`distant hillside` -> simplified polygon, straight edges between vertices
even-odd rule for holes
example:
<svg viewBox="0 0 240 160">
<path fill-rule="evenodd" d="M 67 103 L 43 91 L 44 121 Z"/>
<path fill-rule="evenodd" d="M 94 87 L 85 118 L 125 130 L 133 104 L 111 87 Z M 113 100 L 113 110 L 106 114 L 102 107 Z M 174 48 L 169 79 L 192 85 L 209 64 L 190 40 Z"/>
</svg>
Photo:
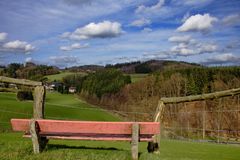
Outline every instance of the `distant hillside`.
<svg viewBox="0 0 240 160">
<path fill-rule="evenodd" d="M 112 65 L 107 65 L 106 68 L 116 68 L 121 70 L 125 73 L 151 73 L 156 71 L 160 71 L 174 69 L 181 69 L 197 67 L 201 67 L 201 65 L 200 64 L 184 62 L 180 61 L 174 61 L 156 60 L 151 60 L 144 62 L 136 61 L 138 62 L 123 63 Z"/>
<path fill-rule="evenodd" d="M 95 71 L 104 69 L 104 66 L 96 65 L 85 65 L 81 66 L 75 66 L 65 69 L 72 72 L 95 72 Z"/>
</svg>

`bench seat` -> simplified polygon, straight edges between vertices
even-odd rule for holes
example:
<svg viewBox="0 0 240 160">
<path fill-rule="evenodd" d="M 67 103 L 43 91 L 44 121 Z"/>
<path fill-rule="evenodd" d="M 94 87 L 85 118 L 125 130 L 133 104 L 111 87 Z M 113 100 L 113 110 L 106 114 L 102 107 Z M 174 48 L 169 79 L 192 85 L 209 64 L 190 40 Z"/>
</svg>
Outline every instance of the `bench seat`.
<svg viewBox="0 0 240 160">
<path fill-rule="evenodd" d="M 48 139 L 61 139 L 84 140 L 93 140 L 114 141 L 132 141 L 132 126 L 134 122 L 109 122 L 87 121 L 74 121 L 56 120 L 40 119 L 35 121 L 38 123 L 39 131 L 39 135 Z M 159 122 L 138 122 L 139 126 L 139 141 L 145 141 L 149 142 L 153 141 L 152 136 L 160 133 Z M 11 121 L 12 127 L 14 131 L 21 131 L 25 132 L 24 137 L 31 137 L 29 132 L 30 124 L 31 119 L 12 119 Z"/>
</svg>

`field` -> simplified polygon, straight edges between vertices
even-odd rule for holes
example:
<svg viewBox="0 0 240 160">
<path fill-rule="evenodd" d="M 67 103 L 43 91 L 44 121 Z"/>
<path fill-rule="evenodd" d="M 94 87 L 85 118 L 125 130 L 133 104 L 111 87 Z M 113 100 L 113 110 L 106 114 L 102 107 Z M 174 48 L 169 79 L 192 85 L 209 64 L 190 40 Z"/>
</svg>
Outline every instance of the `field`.
<svg viewBox="0 0 240 160">
<path fill-rule="evenodd" d="M 3 132 L 0 132 L 0 159 L 7 160 L 14 159 L 19 160 L 23 159 L 28 160 L 57 159 L 101 160 L 131 160 L 130 144 L 127 142 L 112 142 L 90 141 L 53 140 L 50 140 L 46 150 L 42 153 L 38 155 L 33 155 L 32 150 L 31 139 L 22 138 L 22 133 L 15 133 L 9 132 L 10 127 L 8 122 L 12 118 L 27 118 L 31 117 L 32 111 L 32 101 L 22 102 L 17 101 L 14 93 L 0 93 L 0 128 Z M 140 160 L 159 160 L 157 159 L 166 160 L 240 160 L 240 146 L 218 144 L 202 143 L 171 140 L 163 139 L 161 142 L 161 155 L 148 154 L 146 149 L 147 145 L 146 143 L 140 143 L 139 149 L 140 151 Z M 120 119 L 111 114 L 94 107 L 78 99 L 73 95 L 63 95 L 56 93 L 47 93 L 46 104 L 46 118 L 57 119 L 91 120 L 106 121 L 119 121 Z"/>
<path fill-rule="evenodd" d="M 76 73 L 72 72 L 65 71 L 67 72 L 62 72 L 58 74 L 50 75 L 46 76 L 44 76 L 48 78 L 48 82 L 49 80 L 50 82 L 56 80 L 60 81 L 61 79 L 62 81 L 62 78 L 67 76 L 70 75 L 78 74 L 81 75 L 86 75 L 86 73 L 80 72 Z"/>
<path fill-rule="evenodd" d="M 146 77 L 148 74 L 130 74 L 132 83 L 139 81 Z"/>
<path fill-rule="evenodd" d="M 83 75 L 87 75 L 87 73 L 81 72 L 76 73 L 72 72 L 71 72 L 65 71 L 67 72 L 62 72 L 58 74 L 50 75 L 44 77 L 47 77 L 49 82 L 54 81 L 54 80 L 61 81 L 63 77 L 65 77 L 69 75 L 77 74 L 85 76 Z M 131 78 L 132 83 L 136 82 L 146 77 L 148 74 L 129 74 Z"/>
<path fill-rule="evenodd" d="M 112 115 L 107 112 L 103 111 L 80 100 L 72 95 L 63 95 L 59 93 L 47 93 L 46 99 L 46 103 L 45 112 L 46 118 L 57 119 L 61 119 L 82 120 L 86 120 L 107 121 L 119 121 L 119 119 Z M 0 93 L 0 131 L 10 129 L 9 122 L 11 118 L 30 118 L 32 114 L 32 110 L 33 102 L 31 101 L 17 101 L 15 93 Z"/>
</svg>

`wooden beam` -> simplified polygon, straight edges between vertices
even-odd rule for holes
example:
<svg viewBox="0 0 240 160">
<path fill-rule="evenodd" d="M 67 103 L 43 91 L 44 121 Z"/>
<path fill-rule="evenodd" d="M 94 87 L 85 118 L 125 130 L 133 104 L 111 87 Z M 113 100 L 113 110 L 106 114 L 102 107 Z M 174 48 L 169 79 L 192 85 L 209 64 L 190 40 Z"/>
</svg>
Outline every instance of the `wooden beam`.
<svg viewBox="0 0 240 160">
<path fill-rule="evenodd" d="M 163 104 L 179 103 L 186 102 L 199 101 L 203 100 L 219 98 L 224 97 L 236 95 L 240 94 L 240 88 L 238 88 L 234 89 L 227 90 L 216 92 L 210 93 L 199 95 L 188 96 L 182 97 L 175 97 L 166 98 L 164 97 L 160 99 L 165 103 Z"/>
<path fill-rule="evenodd" d="M 65 133 L 90 133 L 95 134 L 93 133 L 100 134 L 127 134 L 131 135 L 132 133 L 132 124 L 135 122 L 110 122 L 88 121 L 74 121 L 58 120 L 54 120 L 38 119 L 40 120 L 35 120 L 37 121 L 40 128 L 41 132 L 50 133 L 60 134 Z M 159 127 L 160 124 L 157 122 L 139 122 L 140 128 L 140 134 L 147 135 L 152 135 L 157 134 L 160 132 Z M 12 127 L 14 131 L 28 131 L 30 119 L 11 119 L 11 121 Z"/>
<path fill-rule="evenodd" d="M 138 160 L 138 151 L 139 135 L 139 124 L 137 123 L 133 123 L 132 126 L 132 135 L 131 148 L 132 156 L 132 160 Z"/>
<path fill-rule="evenodd" d="M 44 104 L 46 91 L 44 86 L 36 86 L 34 90 L 34 100 L 33 113 L 33 117 L 36 119 L 43 119 L 44 117 Z"/>
<path fill-rule="evenodd" d="M 6 77 L 4 76 L 0 76 L 0 82 L 12 83 L 17 84 L 31 86 L 39 86 L 43 85 L 42 82 L 33 81 L 24 79 L 18 79 Z"/>
</svg>

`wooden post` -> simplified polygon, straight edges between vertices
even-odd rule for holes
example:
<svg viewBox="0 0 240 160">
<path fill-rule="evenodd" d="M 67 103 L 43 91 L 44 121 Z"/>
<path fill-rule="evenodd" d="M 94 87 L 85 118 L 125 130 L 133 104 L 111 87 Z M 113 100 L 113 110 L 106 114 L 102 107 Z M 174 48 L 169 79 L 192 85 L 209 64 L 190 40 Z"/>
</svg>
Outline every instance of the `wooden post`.
<svg viewBox="0 0 240 160">
<path fill-rule="evenodd" d="M 139 135 L 139 124 L 137 123 L 133 123 L 132 128 L 132 140 L 131 145 L 132 159 L 134 160 L 138 160 L 138 151 Z"/>
<path fill-rule="evenodd" d="M 43 119 L 44 117 L 44 108 L 45 94 L 46 90 L 45 92 L 45 87 L 43 86 L 36 86 L 34 90 L 34 99 L 33 114 L 33 118 L 36 119 Z"/>
<path fill-rule="evenodd" d="M 156 110 L 156 112 L 154 118 L 154 122 L 160 122 L 159 129 L 160 127 L 160 132 L 159 134 L 154 136 L 153 138 L 153 142 L 156 144 L 157 148 L 154 148 L 154 153 L 159 154 L 160 152 L 160 147 L 161 131 L 161 122 L 163 118 L 164 105 L 163 101 L 160 100 L 158 104 L 158 106 Z"/>
<path fill-rule="evenodd" d="M 44 86 L 36 86 L 34 90 L 34 99 L 33 114 L 33 118 L 34 118 L 30 123 L 30 130 L 33 146 L 33 150 L 35 154 L 42 152 L 42 151 L 45 147 L 48 141 L 46 138 L 47 137 L 41 137 L 39 134 L 39 132 L 40 130 L 36 120 L 39 119 L 43 119 L 44 117 L 44 104 L 46 91 Z"/>
<path fill-rule="evenodd" d="M 40 130 L 38 124 L 36 120 L 32 119 L 30 122 L 29 127 L 30 125 L 30 132 L 33 146 L 33 150 L 35 154 L 37 154 L 41 152 L 42 152 L 42 151 L 45 147 L 48 141 L 45 137 L 40 137 L 39 132 Z"/>
</svg>

